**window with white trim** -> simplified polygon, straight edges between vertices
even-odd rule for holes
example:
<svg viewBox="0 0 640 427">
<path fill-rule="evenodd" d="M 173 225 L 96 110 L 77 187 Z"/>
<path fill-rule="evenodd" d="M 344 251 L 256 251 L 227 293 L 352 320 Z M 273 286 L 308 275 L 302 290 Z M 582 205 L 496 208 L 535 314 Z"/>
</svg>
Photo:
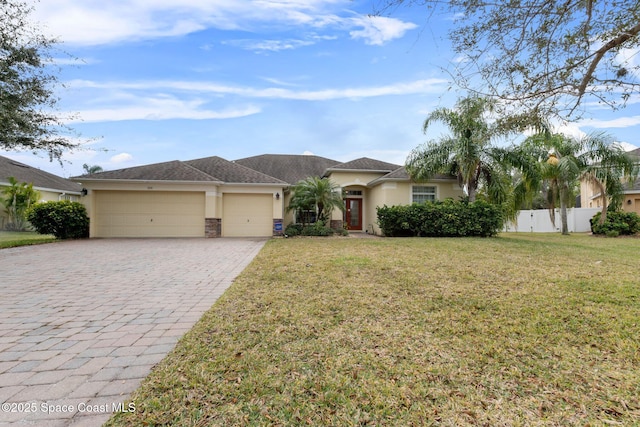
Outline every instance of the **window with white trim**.
<svg viewBox="0 0 640 427">
<path fill-rule="evenodd" d="M 436 200 L 436 186 L 427 186 L 413 185 L 412 188 L 412 203 L 418 203 L 431 202 Z"/>
</svg>

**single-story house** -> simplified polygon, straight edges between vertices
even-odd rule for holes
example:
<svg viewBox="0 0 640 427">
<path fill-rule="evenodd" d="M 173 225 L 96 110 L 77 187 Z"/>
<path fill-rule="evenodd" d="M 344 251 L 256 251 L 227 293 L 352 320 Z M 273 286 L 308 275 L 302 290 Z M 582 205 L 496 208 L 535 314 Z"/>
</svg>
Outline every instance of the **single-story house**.
<svg viewBox="0 0 640 427">
<path fill-rule="evenodd" d="M 640 215 L 640 177 L 633 182 L 630 183 L 624 182 L 624 195 L 622 205 L 622 210 L 628 212 L 635 212 Z M 586 208 L 591 208 L 602 207 L 602 196 L 597 188 L 593 184 L 583 180 L 580 184 L 580 206 Z M 627 153 L 635 159 L 640 168 L 640 148 L 631 151 Z"/>
<path fill-rule="evenodd" d="M 91 220 L 90 237 L 251 237 L 280 235 L 287 224 L 294 222 L 295 212 L 286 210 L 291 196 L 290 187 L 300 180 L 311 176 L 328 177 L 342 188 L 345 199 L 345 213 L 334 211 L 331 226 L 340 227 L 344 224 L 351 231 L 378 233 L 376 206 L 404 204 L 462 196 L 463 192 L 454 177 L 438 176 L 426 183 L 412 182 L 403 166 L 367 158 L 361 158 L 345 163 L 313 155 L 280 155 L 266 154 L 233 161 L 229 161 L 216 156 L 187 161 L 174 161 L 102 172 L 73 178 L 88 192 L 85 201 Z"/>
<path fill-rule="evenodd" d="M 40 195 L 39 201 L 50 201 L 67 200 L 80 201 L 82 188 L 80 184 L 19 162 L 6 157 L 0 156 L 0 190 L 4 187 L 10 186 L 9 179 L 11 176 L 21 183 L 23 182 L 32 184 L 34 189 L 38 191 Z M 0 229 L 5 227 L 7 219 L 5 209 L 0 204 Z"/>
</svg>

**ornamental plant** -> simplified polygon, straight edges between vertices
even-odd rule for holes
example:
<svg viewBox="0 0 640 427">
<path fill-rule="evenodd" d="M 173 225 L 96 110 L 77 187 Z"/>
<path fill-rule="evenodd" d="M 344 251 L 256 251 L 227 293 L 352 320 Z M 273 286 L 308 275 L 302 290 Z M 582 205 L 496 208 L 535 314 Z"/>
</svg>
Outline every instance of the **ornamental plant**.
<svg viewBox="0 0 640 427">
<path fill-rule="evenodd" d="M 85 206 L 78 202 L 66 201 L 49 201 L 34 205 L 28 212 L 27 217 L 29 221 L 39 234 L 51 234 L 60 239 L 70 239 L 85 238 L 89 236 L 89 220 Z"/>
</svg>

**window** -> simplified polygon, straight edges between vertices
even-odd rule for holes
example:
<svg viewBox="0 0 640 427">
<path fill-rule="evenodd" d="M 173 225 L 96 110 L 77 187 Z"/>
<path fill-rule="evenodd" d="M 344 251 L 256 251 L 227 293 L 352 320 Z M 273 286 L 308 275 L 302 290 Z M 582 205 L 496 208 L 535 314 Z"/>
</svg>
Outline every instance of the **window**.
<svg viewBox="0 0 640 427">
<path fill-rule="evenodd" d="M 362 196 L 362 191 L 360 190 L 346 190 L 344 193 L 344 195 L 349 196 Z"/>
<path fill-rule="evenodd" d="M 412 203 L 423 203 L 429 201 L 436 201 L 436 186 L 412 186 Z"/>
</svg>

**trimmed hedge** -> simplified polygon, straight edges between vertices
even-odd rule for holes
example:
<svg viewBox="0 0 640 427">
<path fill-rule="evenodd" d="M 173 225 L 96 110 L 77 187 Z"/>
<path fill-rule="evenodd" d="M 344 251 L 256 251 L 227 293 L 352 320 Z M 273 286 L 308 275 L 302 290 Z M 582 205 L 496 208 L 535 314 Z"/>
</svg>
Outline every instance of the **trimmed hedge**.
<svg viewBox="0 0 640 427">
<path fill-rule="evenodd" d="M 632 235 L 640 232 L 640 216 L 634 212 L 628 212 L 612 211 L 607 213 L 606 221 L 602 225 L 600 224 L 601 212 L 596 213 L 590 220 L 591 230 L 593 234 L 604 235 L 611 237 L 616 237 L 619 235 Z"/>
<path fill-rule="evenodd" d="M 50 201 L 39 203 L 31 207 L 27 214 L 27 219 L 39 234 L 51 234 L 60 239 L 69 239 L 89 237 L 89 220 L 85 206 L 78 202 L 66 201 Z"/>
<path fill-rule="evenodd" d="M 304 226 L 301 224 L 290 224 L 286 227 L 284 232 L 285 236 L 289 237 L 302 236 L 330 236 L 335 234 L 342 235 L 348 235 L 348 232 L 345 230 L 336 230 L 326 226 L 324 224 L 322 221 L 318 221 L 312 224 Z"/>
<path fill-rule="evenodd" d="M 474 236 L 487 237 L 496 235 L 503 227 L 504 220 L 501 207 L 479 200 L 472 203 L 447 199 L 447 200 L 408 205 L 377 207 L 378 223 L 384 235 L 392 237 L 407 237 L 411 236 L 432 237 L 457 237 Z"/>
</svg>

